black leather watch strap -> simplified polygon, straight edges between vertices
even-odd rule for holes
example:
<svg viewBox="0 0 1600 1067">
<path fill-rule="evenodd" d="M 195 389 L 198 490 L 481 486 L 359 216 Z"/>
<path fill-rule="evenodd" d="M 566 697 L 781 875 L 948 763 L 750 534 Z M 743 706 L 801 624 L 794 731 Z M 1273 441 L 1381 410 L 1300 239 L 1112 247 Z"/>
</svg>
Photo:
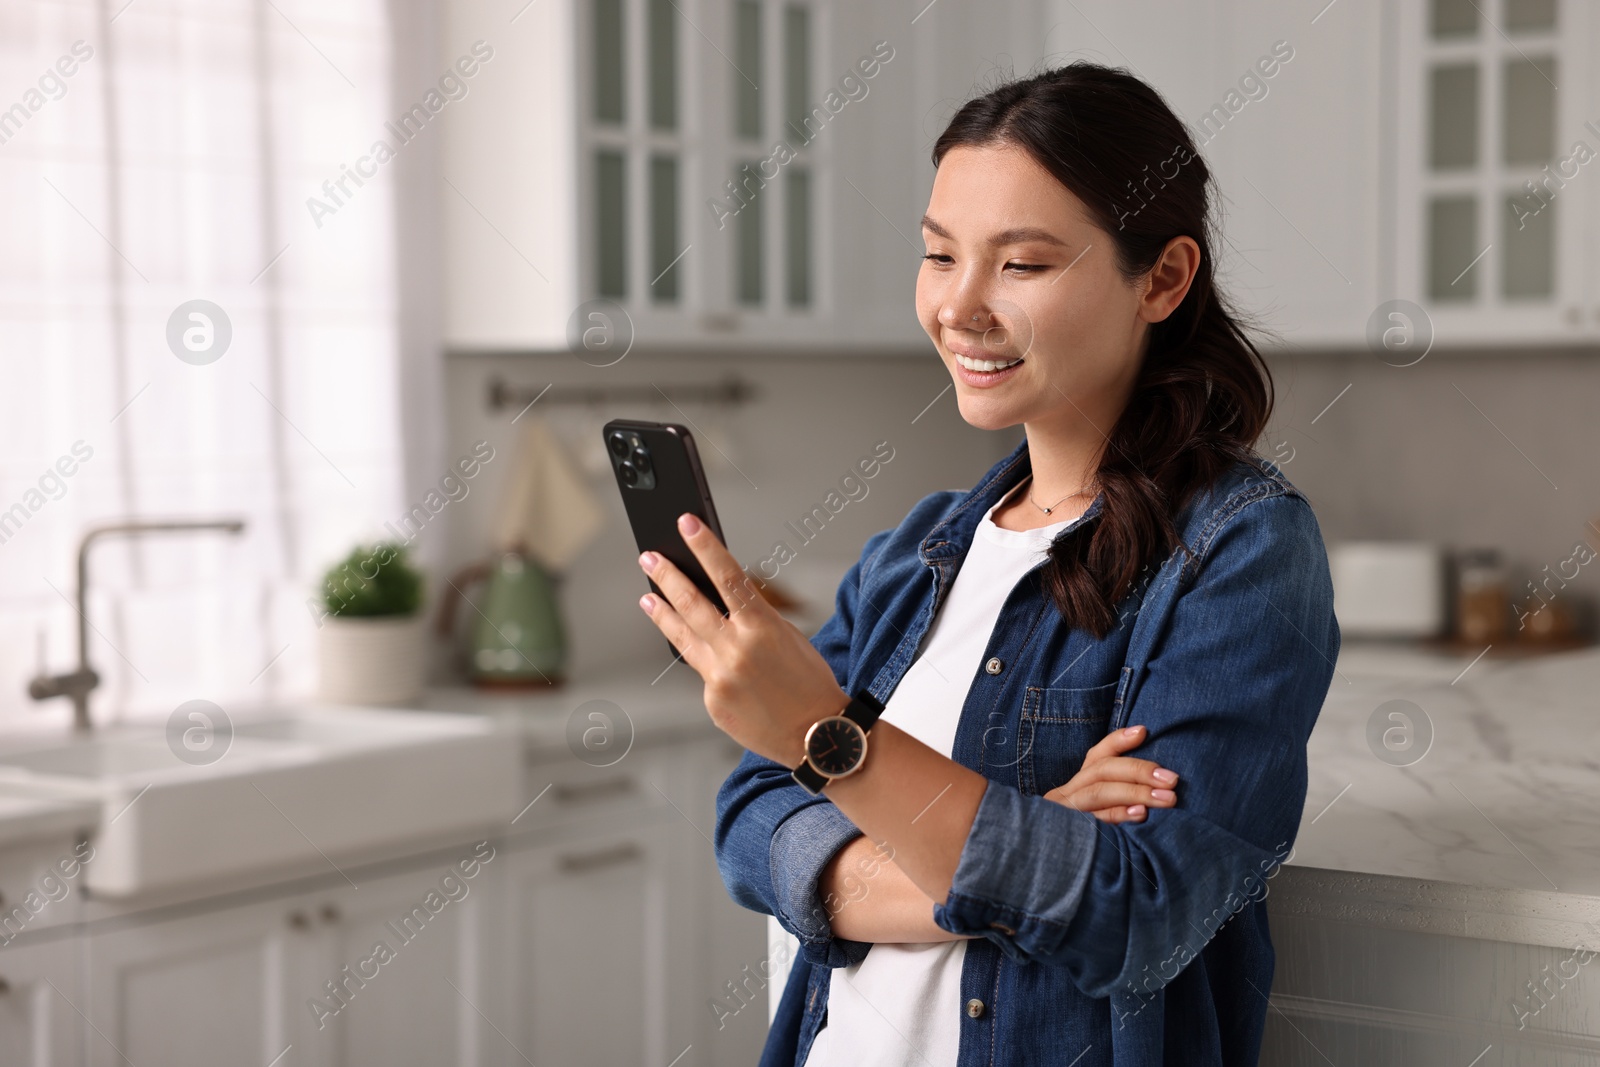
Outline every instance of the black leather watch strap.
<svg viewBox="0 0 1600 1067">
<path fill-rule="evenodd" d="M 839 714 L 857 724 L 865 732 L 869 732 L 885 708 L 868 690 L 862 688 Z M 831 779 L 816 769 L 810 762 L 808 757 L 803 757 L 799 765 L 792 770 L 794 780 L 812 794 L 819 794 Z"/>
<path fill-rule="evenodd" d="M 865 731 L 869 731 L 884 710 L 884 705 L 877 700 L 869 690 L 863 688 L 853 698 L 841 714 L 855 722 Z"/>
<path fill-rule="evenodd" d="M 821 792 L 829 780 L 812 766 L 808 759 L 802 759 L 801 763 L 793 769 L 792 774 L 793 779 L 810 793 L 815 795 Z"/>
</svg>

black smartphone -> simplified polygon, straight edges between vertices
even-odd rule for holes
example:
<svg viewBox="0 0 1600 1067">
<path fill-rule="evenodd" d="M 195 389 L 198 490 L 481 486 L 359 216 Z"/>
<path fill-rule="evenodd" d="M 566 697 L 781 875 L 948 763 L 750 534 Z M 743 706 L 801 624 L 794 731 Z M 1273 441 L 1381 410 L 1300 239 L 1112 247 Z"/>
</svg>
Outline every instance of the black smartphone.
<svg viewBox="0 0 1600 1067">
<path fill-rule="evenodd" d="M 679 515 L 693 513 L 720 539 L 724 538 L 693 438 L 688 429 L 680 425 L 622 419 L 609 421 L 603 428 L 606 448 L 639 551 L 655 551 L 673 563 L 726 615 L 728 610 L 717 588 L 684 543 L 676 525 Z M 653 580 L 649 584 L 658 596 L 661 592 Z"/>
</svg>

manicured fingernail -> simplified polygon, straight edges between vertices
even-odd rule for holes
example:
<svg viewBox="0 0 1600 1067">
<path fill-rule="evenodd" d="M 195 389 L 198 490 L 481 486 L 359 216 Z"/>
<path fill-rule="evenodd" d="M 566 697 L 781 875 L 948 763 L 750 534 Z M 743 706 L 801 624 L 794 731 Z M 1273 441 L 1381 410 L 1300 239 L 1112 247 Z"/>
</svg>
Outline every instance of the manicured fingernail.
<svg viewBox="0 0 1600 1067">
<path fill-rule="evenodd" d="M 1152 792 L 1152 797 L 1157 800 L 1166 801 L 1175 799 L 1175 794 L 1172 790 L 1164 789 L 1154 789 Z"/>
<path fill-rule="evenodd" d="M 1174 783 L 1178 780 L 1178 776 L 1175 772 L 1162 768 L 1158 768 L 1152 772 L 1153 777 L 1159 781 L 1170 784 Z"/>
<path fill-rule="evenodd" d="M 1127 736 L 1136 736 L 1143 727 L 1139 725 L 1134 725 L 1124 729 L 1123 733 Z"/>
<path fill-rule="evenodd" d="M 699 532 L 701 528 L 701 524 L 697 517 L 692 514 L 686 513 L 679 518 L 678 523 L 681 532 L 686 535 L 693 535 Z"/>
<path fill-rule="evenodd" d="M 1143 805 L 1132 805 L 1127 810 L 1128 815 L 1134 817 L 1138 817 L 1144 814 L 1145 808 Z"/>
<path fill-rule="evenodd" d="M 640 600 L 640 607 L 648 614 L 653 614 L 656 604 L 654 596 L 646 593 Z"/>
<path fill-rule="evenodd" d="M 653 572 L 657 567 L 659 560 L 659 556 L 652 551 L 645 551 L 639 558 L 640 566 L 648 573 Z"/>
</svg>

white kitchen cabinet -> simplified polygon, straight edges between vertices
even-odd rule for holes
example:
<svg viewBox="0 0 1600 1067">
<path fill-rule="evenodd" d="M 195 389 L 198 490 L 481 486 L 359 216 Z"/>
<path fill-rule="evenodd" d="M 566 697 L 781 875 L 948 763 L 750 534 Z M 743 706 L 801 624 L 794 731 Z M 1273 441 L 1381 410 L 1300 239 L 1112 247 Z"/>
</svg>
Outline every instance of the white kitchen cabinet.
<svg viewBox="0 0 1600 1067">
<path fill-rule="evenodd" d="M 1277 337 L 1270 344 L 1301 348 L 1363 345 L 1368 318 L 1383 299 L 1380 276 L 1389 248 L 1384 218 L 1385 189 L 1381 133 L 1384 127 L 1387 44 L 1382 31 L 1383 6 L 1371 0 L 1336 4 L 1324 10 L 1263 0 L 1235 0 L 1215 6 L 1211 95 L 1183 112 L 1219 183 L 1222 247 L 1217 250 L 1224 289 L 1245 313 Z"/>
<path fill-rule="evenodd" d="M 1380 266 L 1385 252 L 1380 134 L 1385 106 L 1381 5 L 1373 0 L 1339 3 L 1325 11 L 1268 0 L 1167 0 L 1135 5 L 1106 0 L 1057 0 L 1048 43 L 1061 59 L 1082 58 L 1127 68 L 1154 86 L 1187 126 L 1215 178 L 1220 241 L 1213 249 L 1221 289 L 1242 311 L 1289 347 L 1345 346 L 1362 344 L 1366 320 L 1378 302 Z M 1157 175 L 1163 158 L 1148 161 Z"/>
<path fill-rule="evenodd" d="M 1225 293 L 1289 347 L 1369 350 L 1369 323 L 1392 300 L 1421 306 L 1424 318 L 1402 307 L 1378 324 L 1432 335 L 1435 348 L 1582 342 L 1600 336 L 1600 257 L 1586 237 L 1600 220 L 1600 185 L 1587 158 L 1600 159 L 1600 79 L 1593 74 L 1600 47 L 1600 12 L 1578 0 L 1439 0 L 1427 3 L 1369 0 L 1303 7 L 1256 0 L 1136 5 L 1061 2 L 1055 38 L 1093 58 L 1130 67 L 1157 86 L 1188 124 L 1220 183 L 1223 244 L 1217 251 Z M 1294 52 L 1268 79 L 1255 66 L 1279 41 Z M 1173 32 L 1141 32 L 1153 18 Z"/>
<path fill-rule="evenodd" d="M 685 1009 L 700 1019 L 704 1055 L 685 1059 L 707 1067 L 745 1067 L 758 1061 L 765 1042 L 768 1018 L 763 1000 L 768 988 L 782 983 L 787 973 L 786 957 L 773 957 L 766 943 L 766 917 L 735 904 L 722 881 L 711 843 L 698 833 L 689 838 L 690 879 L 688 890 L 700 907 L 693 913 L 700 929 L 694 940 L 704 949 L 704 983 L 685 997 Z M 701 746 L 693 781 L 699 796 L 694 818 L 706 835 L 712 835 L 715 827 L 715 793 L 742 756 L 743 749 L 726 737 L 718 737 Z"/>
<path fill-rule="evenodd" d="M 82 901 L 76 890 L 82 881 L 81 852 L 71 833 L 51 831 L 7 841 L 0 849 L 0 1064 L 22 1067 L 76 1067 L 83 1062 L 83 992 L 80 977 L 79 943 L 71 931 L 81 917 Z M 93 815 L 85 811 L 86 822 L 92 823 Z"/>
<path fill-rule="evenodd" d="M 536 1064 L 652 1067 L 749 1064 L 759 1057 L 766 1022 L 757 1007 L 720 1025 L 712 1000 L 725 996 L 725 982 L 741 980 L 743 967 L 760 964 L 764 944 L 760 917 L 731 903 L 720 880 L 711 844 L 715 792 L 739 758 L 736 745 L 718 737 L 633 752 L 612 768 L 590 768 L 565 760 L 530 767 L 530 796 L 550 788 L 529 814 L 555 799 L 535 834 L 506 842 L 506 864 L 497 872 L 500 909 L 491 924 L 500 954 L 494 986 L 509 993 L 492 1008 L 505 1039 Z M 488 1063 L 521 1063 L 510 1050 Z"/>
<path fill-rule="evenodd" d="M 297 983 L 289 1005 L 299 1037 L 294 1063 L 327 1067 L 425 1067 L 448 1064 L 472 1067 L 497 1060 L 484 1058 L 485 1026 L 478 1012 L 485 999 L 481 963 L 485 937 L 494 935 L 482 925 L 483 890 L 499 852 L 478 853 L 465 843 L 457 852 L 400 873 L 341 886 L 294 901 L 286 910 L 295 951 Z M 485 854 L 495 857 L 470 880 L 450 871 L 453 863 Z M 329 981 L 341 986 L 339 999 L 328 990 Z"/>
<path fill-rule="evenodd" d="M 673 926 L 671 877 L 674 853 L 686 846 L 684 827 L 661 823 L 577 836 L 508 856 L 508 905 L 500 927 L 508 949 L 509 988 L 519 990 L 521 1002 L 502 1028 L 523 1055 L 538 1064 L 604 1067 L 627 1064 L 665 1066 L 692 1043 L 692 1020 L 671 1009 L 671 991 L 693 985 L 692 959 L 685 958 L 681 927 Z"/>
<path fill-rule="evenodd" d="M 1128 67 L 1157 87 L 1191 128 L 1220 184 L 1223 243 L 1216 253 L 1226 294 L 1272 335 L 1269 347 L 1367 349 L 1370 324 L 1431 330 L 1439 347 L 1581 342 L 1600 337 L 1600 253 L 1585 239 L 1600 217 L 1600 76 L 1600 12 L 1581 0 L 1352 0 L 1308 7 L 1263 0 L 1161 0 L 1135 5 L 1104 0 L 1038 0 L 988 8 L 937 3 L 917 12 L 823 0 L 565 0 L 527 7 L 507 32 L 505 56 L 537 40 L 562 42 L 542 64 L 491 61 L 445 124 L 448 343 L 458 351 L 566 349 L 572 321 L 603 339 L 633 335 L 643 347 L 752 352 L 847 347 L 918 352 L 924 343 L 911 309 L 932 142 L 956 106 L 1004 73 L 1080 57 Z M 448 59 L 464 53 L 502 14 L 486 0 L 453 5 Z M 740 165 L 765 163 L 781 140 L 795 153 L 733 213 L 728 184 Z M 809 141 L 791 135 L 791 121 L 820 105 L 828 117 Z M 1423 307 L 1427 321 L 1374 318 L 1397 299 Z M 874 76 L 838 93 L 853 65 L 878 53 Z"/>
<path fill-rule="evenodd" d="M 0 1063 L 20 1067 L 66 1067 L 82 1063 L 83 1026 L 75 942 L 69 938 L 31 943 L 12 943 L 0 948 Z"/>
<path fill-rule="evenodd" d="M 1394 4 L 1391 15 L 1398 47 L 1398 126 L 1395 142 L 1396 295 L 1423 306 L 1432 322 L 1437 345 L 1583 342 L 1600 335 L 1600 267 L 1588 236 L 1600 217 L 1600 132 L 1590 125 L 1599 116 L 1594 61 L 1600 46 L 1600 18 L 1585 0 L 1441 0 L 1433 4 Z"/>
<path fill-rule="evenodd" d="M 447 256 L 446 341 L 456 351 L 564 349 L 587 329 L 596 337 L 633 336 L 640 347 L 759 350 L 921 346 L 911 295 L 921 248 L 916 226 L 931 176 L 922 101 L 915 92 L 916 37 L 900 11 L 828 0 L 560 0 L 524 7 L 507 29 L 501 5 L 469 0 L 450 6 L 443 59 L 452 63 L 493 30 L 502 44 L 473 80 L 470 95 L 445 115 L 442 200 Z M 536 48 L 540 62 L 517 61 Z"/>
<path fill-rule="evenodd" d="M 1508 1067 L 1577 1067 L 1595 1063 L 1600 1043 L 1600 1008 L 1586 964 L 1594 958 L 1587 932 L 1572 940 L 1537 937 L 1537 922 L 1559 916 L 1579 928 L 1587 909 L 1575 894 L 1568 905 L 1498 923 L 1456 907 L 1472 889 L 1430 882 L 1415 882 L 1411 907 L 1396 908 L 1386 900 L 1401 880 L 1310 869 L 1267 897 L 1276 962 L 1259 1063 L 1265 1067 L 1324 1067 L 1328 1064 L 1493 1065 Z M 1328 906 L 1345 893 L 1327 891 L 1339 883 L 1353 905 L 1335 913 Z M 1524 933 L 1507 939 L 1511 924 L 1520 925 Z"/>
<path fill-rule="evenodd" d="M 222 1062 L 295 1064 L 311 1067 L 426 1067 L 479 1065 L 483 1026 L 474 1004 L 482 1003 L 480 889 L 493 861 L 474 879 L 460 879 L 448 889 L 461 899 L 452 901 L 439 886 L 454 860 L 474 855 L 471 844 L 463 844 L 458 857 L 446 852 L 399 873 L 389 873 L 312 892 L 161 921 L 130 915 L 127 928 L 87 936 L 84 1012 L 93 1024 L 87 1036 L 90 1064 L 147 1063 L 202 1067 Z"/>
<path fill-rule="evenodd" d="M 129 1062 L 177 1067 L 208 1067 L 220 1063 L 270 1063 L 293 1042 L 295 995 L 302 986 L 294 973 L 295 957 L 281 904 L 269 903 L 193 915 L 164 922 L 140 921 L 122 929 L 88 935 L 85 942 L 82 1011 L 88 1023 L 84 1062 L 92 1067 L 115 1067 Z"/>
</svg>

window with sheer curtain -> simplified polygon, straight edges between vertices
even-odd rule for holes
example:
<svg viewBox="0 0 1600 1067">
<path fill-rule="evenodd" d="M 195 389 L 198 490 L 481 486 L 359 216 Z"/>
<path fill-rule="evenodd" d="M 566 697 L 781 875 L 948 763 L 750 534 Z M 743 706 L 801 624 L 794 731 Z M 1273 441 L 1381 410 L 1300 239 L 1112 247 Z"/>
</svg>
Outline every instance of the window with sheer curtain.
<svg viewBox="0 0 1600 1067">
<path fill-rule="evenodd" d="M 382 0 L 5 0 L 0 6 L 0 606 L 0 729 L 70 719 L 65 701 L 31 702 L 25 684 L 40 669 L 69 670 L 75 662 L 75 544 L 88 526 L 123 519 L 242 517 L 244 535 L 172 534 L 100 543 L 91 554 L 90 659 L 103 678 L 92 704 L 97 722 L 164 717 L 185 700 L 208 699 L 227 707 L 292 698 L 314 686 L 315 623 L 308 605 L 322 568 L 401 509 L 393 199 L 385 176 L 345 186 L 336 212 L 313 218 L 306 205 L 378 136 L 387 117 L 390 42 Z"/>
</svg>

